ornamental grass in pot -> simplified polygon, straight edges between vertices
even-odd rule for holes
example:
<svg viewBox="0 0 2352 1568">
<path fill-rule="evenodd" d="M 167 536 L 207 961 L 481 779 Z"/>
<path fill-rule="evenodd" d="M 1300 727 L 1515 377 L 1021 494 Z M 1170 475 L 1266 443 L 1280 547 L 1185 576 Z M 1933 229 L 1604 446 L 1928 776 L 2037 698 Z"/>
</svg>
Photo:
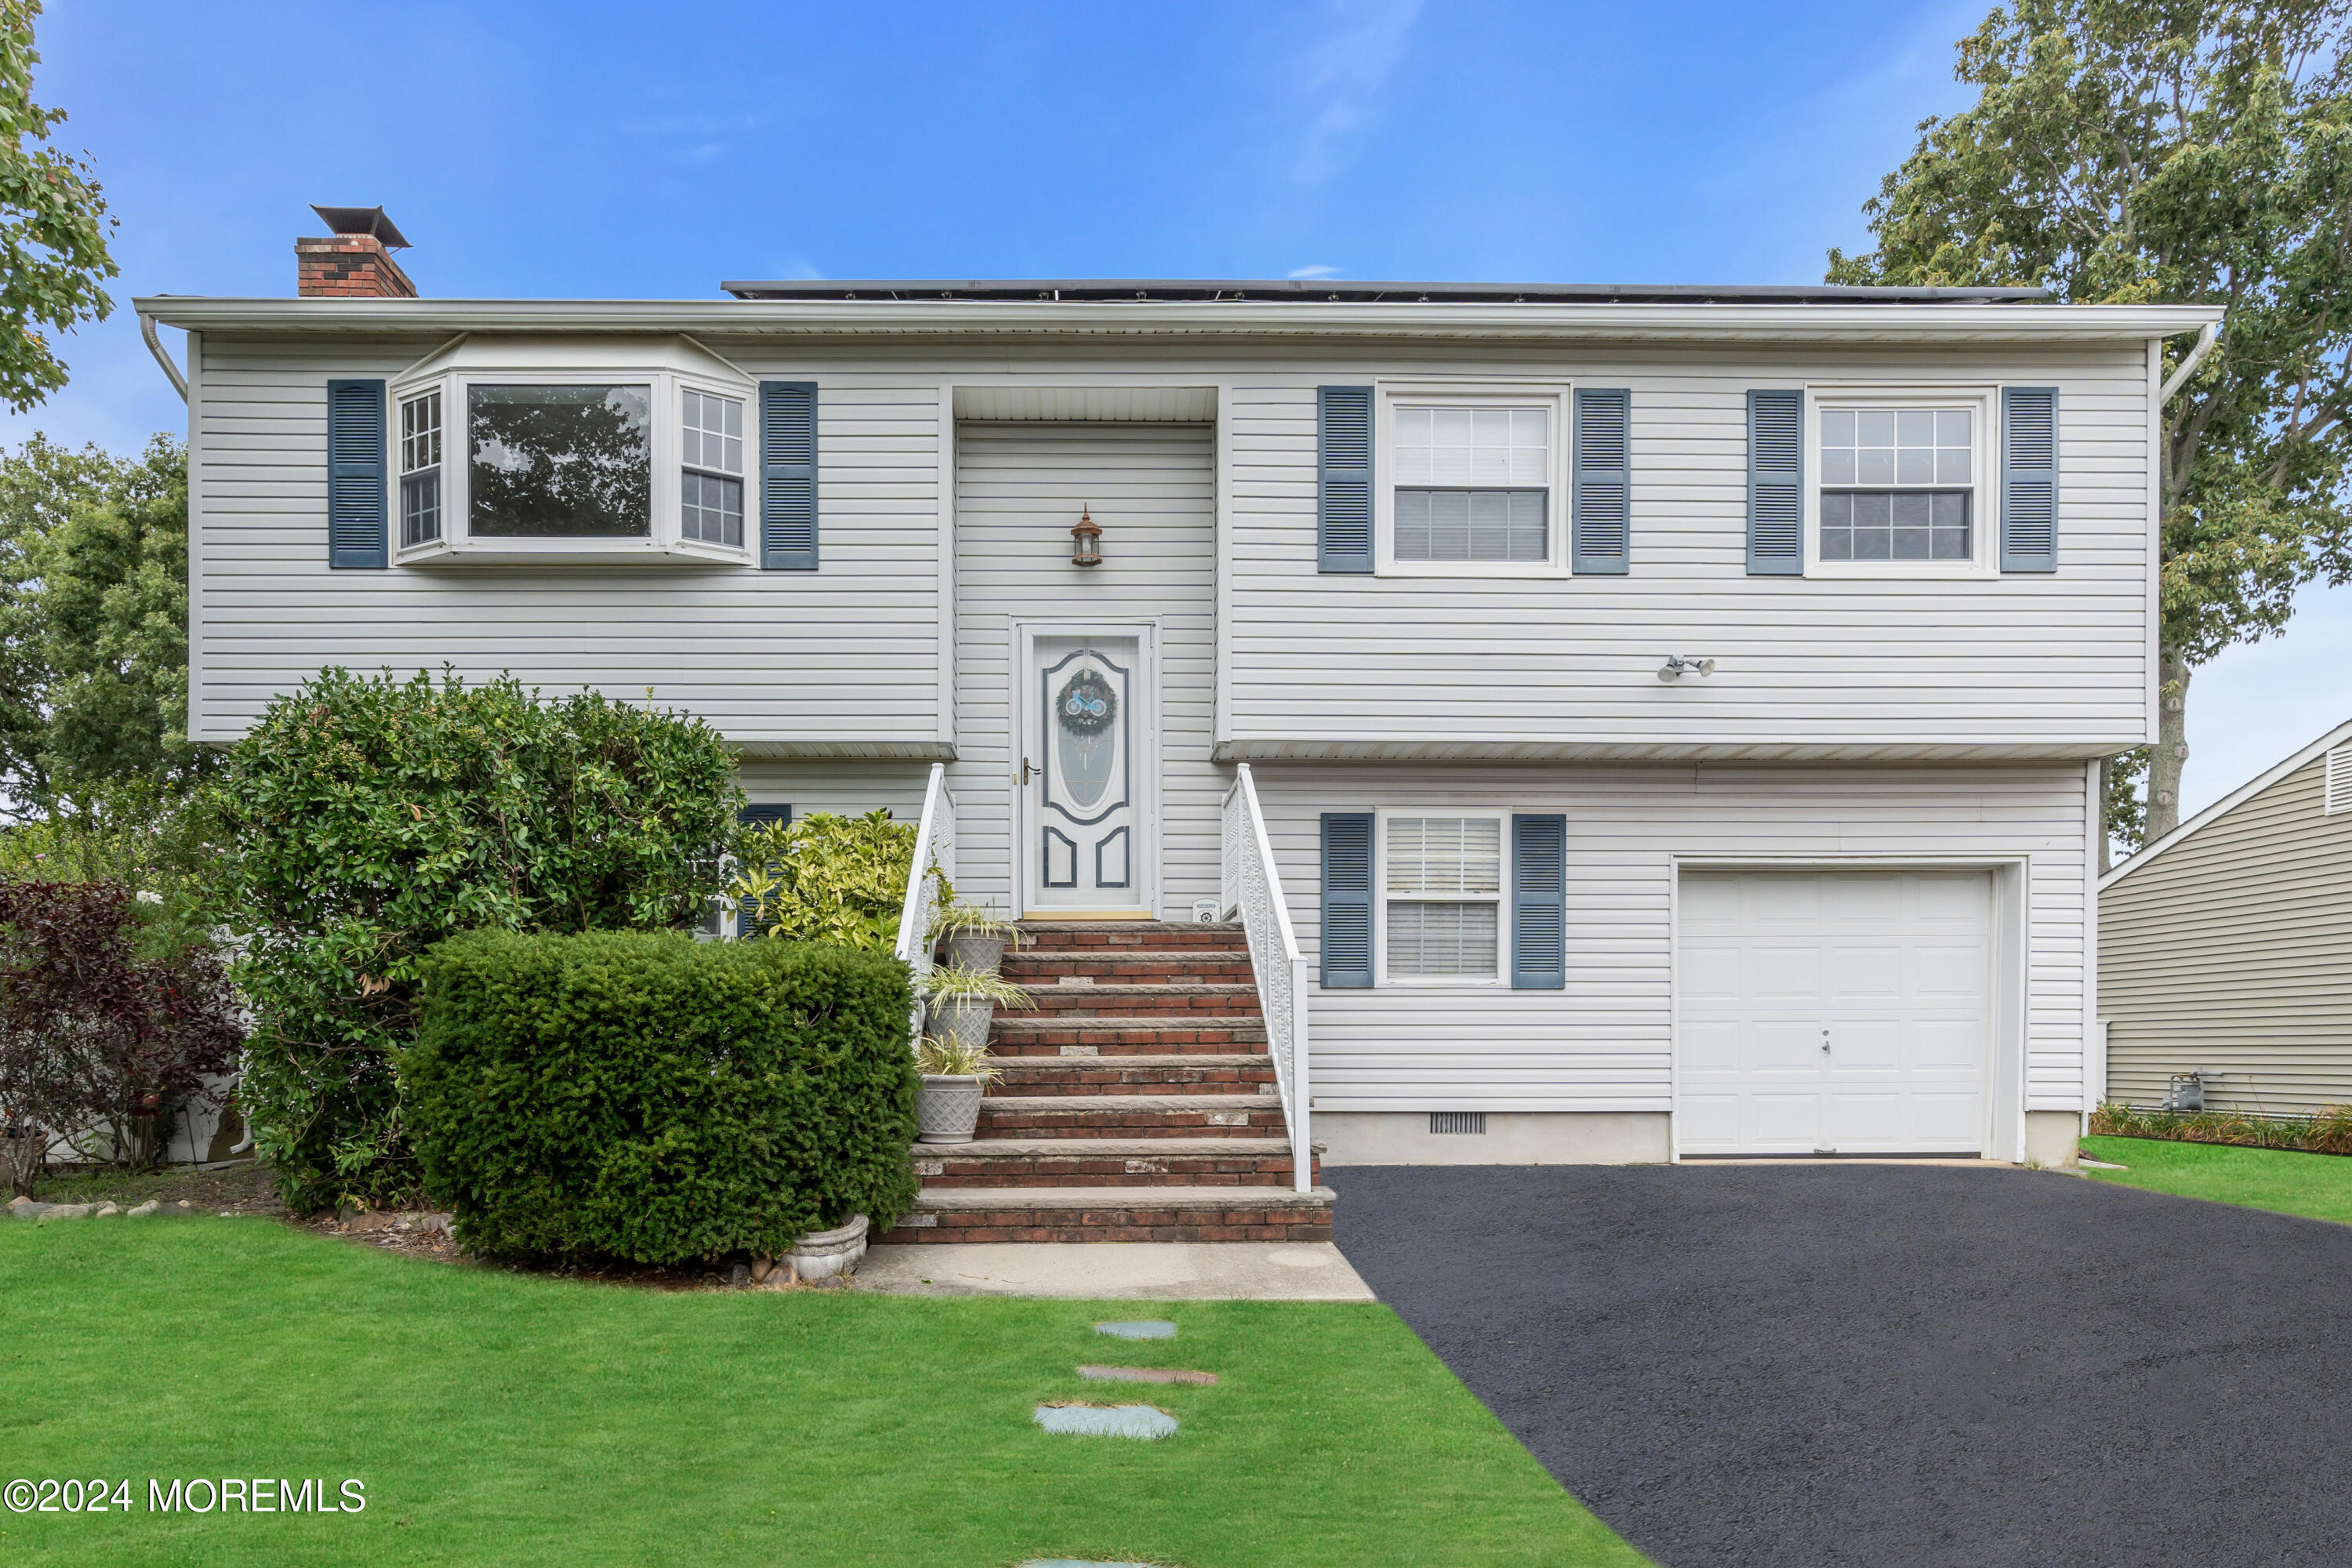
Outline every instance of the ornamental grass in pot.
<svg viewBox="0 0 2352 1568">
<path fill-rule="evenodd" d="M 987 971 L 943 964 L 931 970 L 923 985 L 929 1002 L 926 1016 L 928 1029 L 944 1038 L 950 1038 L 977 1053 L 985 1054 L 992 1015 L 997 1006 L 1026 1010 L 1037 1005 L 1025 989 Z"/>
<path fill-rule="evenodd" d="M 933 939 L 944 942 L 949 967 L 996 973 L 1008 945 L 1017 952 L 1022 941 L 1018 926 L 997 917 L 992 908 L 952 901 L 940 909 L 934 921 Z"/>
<path fill-rule="evenodd" d="M 952 1038 L 928 1034 L 917 1044 L 916 1058 L 921 1079 L 918 1100 L 919 1143 L 969 1143 L 973 1138 L 986 1084 L 997 1072 L 982 1046 L 970 1046 Z"/>
</svg>

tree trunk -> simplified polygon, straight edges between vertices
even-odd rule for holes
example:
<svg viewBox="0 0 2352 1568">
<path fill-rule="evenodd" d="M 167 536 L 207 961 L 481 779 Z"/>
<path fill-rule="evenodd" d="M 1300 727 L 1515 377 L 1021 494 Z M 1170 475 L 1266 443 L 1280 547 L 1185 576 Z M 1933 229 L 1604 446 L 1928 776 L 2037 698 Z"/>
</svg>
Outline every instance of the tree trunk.
<svg viewBox="0 0 2352 1568">
<path fill-rule="evenodd" d="M 2097 846 L 2097 874 L 2103 879 L 2111 868 L 2111 834 L 2107 818 L 2108 803 L 2111 797 L 2111 772 L 2113 762 L 2112 757 L 2103 757 L 2098 761 L 2096 780 Z"/>
<path fill-rule="evenodd" d="M 47 1142 L 46 1134 L 35 1129 L 16 1126 L 0 1127 L 0 1160 L 5 1162 L 12 1196 L 32 1197 L 35 1181 L 42 1167 Z"/>
<path fill-rule="evenodd" d="M 2185 728 L 2185 702 L 2191 669 L 2178 649 L 2162 647 L 2159 652 L 2158 737 L 2149 759 L 2145 843 L 2151 845 L 2179 826 L 2180 778 L 2189 753 Z"/>
</svg>

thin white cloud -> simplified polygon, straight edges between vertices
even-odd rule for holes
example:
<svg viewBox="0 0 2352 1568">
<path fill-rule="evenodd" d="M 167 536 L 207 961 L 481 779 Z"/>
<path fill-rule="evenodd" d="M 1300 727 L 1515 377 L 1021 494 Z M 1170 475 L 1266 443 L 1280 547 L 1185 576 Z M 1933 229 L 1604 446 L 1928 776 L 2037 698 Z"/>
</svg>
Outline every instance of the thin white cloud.
<svg viewBox="0 0 2352 1568">
<path fill-rule="evenodd" d="M 1336 277 L 1341 269 L 1331 265 L 1317 264 L 1293 269 L 1286 275 L 1290 279 L 1307 279 Z"/>
<path fill-rule="evenodd" d="M 1309 119 L 1297 163 L 1297 175 L 1304 184 L 1320 183 L 1345 163 L 1345 140 L 1370 118 L 1378 94 L 1402 58 L 1423 0 L 1328 0 L 1326 27 L 1299 60 L 1296 91 Z"/>
</svg>

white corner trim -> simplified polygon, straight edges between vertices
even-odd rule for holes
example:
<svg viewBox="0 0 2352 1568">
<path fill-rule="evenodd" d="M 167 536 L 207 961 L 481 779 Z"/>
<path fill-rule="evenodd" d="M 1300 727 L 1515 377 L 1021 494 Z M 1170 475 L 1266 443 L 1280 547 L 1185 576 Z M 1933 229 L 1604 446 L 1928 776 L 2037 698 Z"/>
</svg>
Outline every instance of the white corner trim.
<svg viewBox="0 0 2352 1568">
<path fill-rule="evenodd" d="M 2352 741 L 2352 721 L 2347 721 L 2218 802 L 2197 814 L 2154 844 L 2146 847 L 2096 882 L 2097 889 L 2104 890 L 2207 826 L 2339 744 Z"/>
</svg>

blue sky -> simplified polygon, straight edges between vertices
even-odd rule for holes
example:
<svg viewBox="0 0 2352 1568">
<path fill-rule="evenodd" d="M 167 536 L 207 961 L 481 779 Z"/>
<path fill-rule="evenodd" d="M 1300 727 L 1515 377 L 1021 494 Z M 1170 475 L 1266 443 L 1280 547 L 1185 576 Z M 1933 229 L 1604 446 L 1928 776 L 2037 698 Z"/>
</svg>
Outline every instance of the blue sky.
<svg viewBox="0 0 2352 1568">
<path fill-rule="evenodd" d="M 1918 119 L 1961 106 L 1951 51 L 1987 5 L 1449 5 L 1412 0 L 844 5 L 640 4 L 352 6 L 68 0 L 41 23 L 40 99 L 72 114 L 60 139 L 91 153 L 118 216 L 119 301 L 142 293 L 290 294 L 293 237 L 317 229 L 306 203 L 384 205 L 415 245 L 401 258 L 427 295 L 712 298 L 721 279 L 793 277 L 1285 277 L 1667 282 L 1818 282 L 1826 247 L 1866 244 L 1859 206 L 1909 148 Z M 2212 800 L 2352 712 L 2352 590 L 2314 592 L 2287 637 L 2223 656 L 2192 690 L 2189 805 Z M 74 384 L 33 415 L 0 418 L 0 441 L 34 431 L 127 449 L 184 418 L 124 310 L 66 346 Z"/>
</svg>

